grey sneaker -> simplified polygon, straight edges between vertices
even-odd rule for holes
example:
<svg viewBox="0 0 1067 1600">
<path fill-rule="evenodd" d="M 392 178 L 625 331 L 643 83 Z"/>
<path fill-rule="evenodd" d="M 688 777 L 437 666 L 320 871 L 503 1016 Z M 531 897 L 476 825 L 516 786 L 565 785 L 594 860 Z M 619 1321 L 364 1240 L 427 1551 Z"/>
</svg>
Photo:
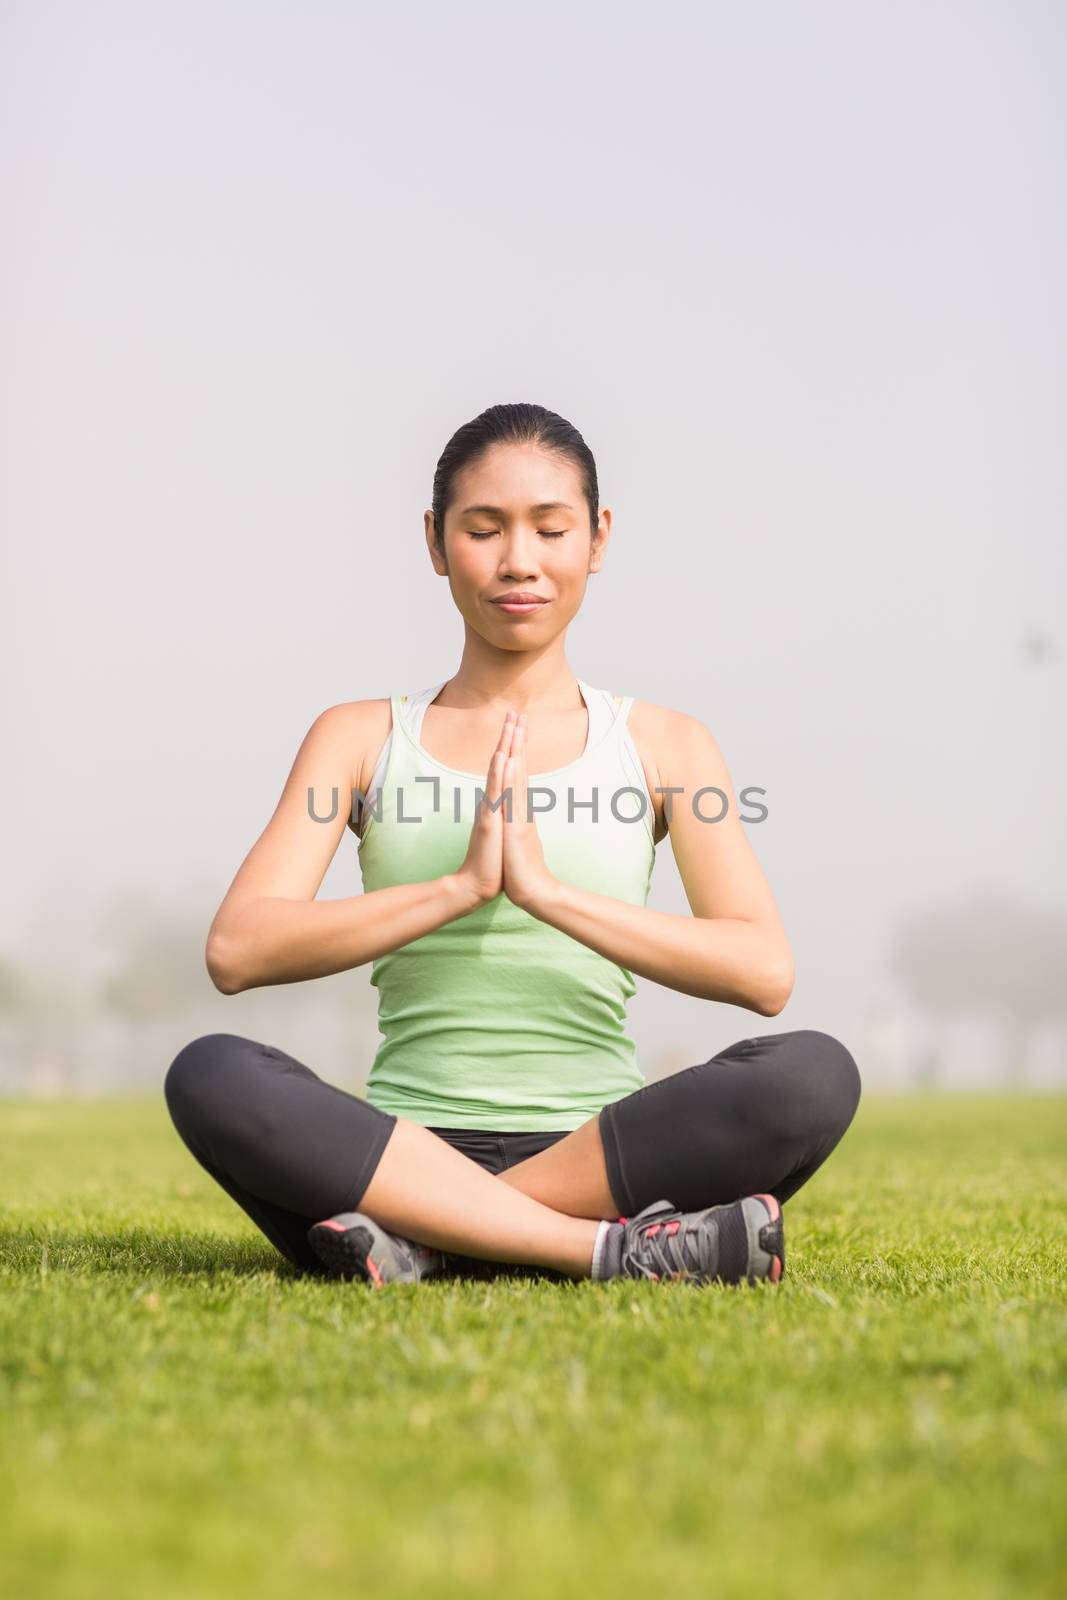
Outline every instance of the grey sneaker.
<svg viewBox="0 0 1067 1600">
<path fill-rule="evenodd" d="M 443 1253 L 420 1243 L 387 1231 L 365 1213 L 339 1213 L 313 1225 L 307 1232 L 308 1243 L 327 1267 L 347 1278 L 362 1277 L 377 1289 L 391 1282 L 416 1282 L 442 1271 L 445 1259 Z"/>
<path fill-rule="evenodd" d="M 780 1204 L 772 1194 L 761 1194 L 700 1211 L 683 1213 L 665 1199 L 651 1204 L 631 1219 L 619 1218 L 624 1225 L 619 1275 L 655 1279 L 680 1279 L 699 1284 L 715 1281 L 734 1283 L 764 1279 L 776 1284 L 782 1276 L 785 1260 L 783 1226 Z"/>
</svg>

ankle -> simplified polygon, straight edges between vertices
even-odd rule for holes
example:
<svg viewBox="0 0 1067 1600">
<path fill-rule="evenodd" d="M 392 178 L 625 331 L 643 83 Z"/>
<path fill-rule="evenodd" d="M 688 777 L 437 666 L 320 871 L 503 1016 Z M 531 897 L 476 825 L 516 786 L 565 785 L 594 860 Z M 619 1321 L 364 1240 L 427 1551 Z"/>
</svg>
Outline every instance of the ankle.
<svg viewBox="0 0 1067 1600">
<path fill-rule="evenodd" d="M 618 1275 L 621 1263 L 621 1257 L 624 1228 L 621 1222 L 603 1220 L 599 1222 L 591 1263 L 591 1277 L 596 1280 L 607 1279 Z"/>
</svg>

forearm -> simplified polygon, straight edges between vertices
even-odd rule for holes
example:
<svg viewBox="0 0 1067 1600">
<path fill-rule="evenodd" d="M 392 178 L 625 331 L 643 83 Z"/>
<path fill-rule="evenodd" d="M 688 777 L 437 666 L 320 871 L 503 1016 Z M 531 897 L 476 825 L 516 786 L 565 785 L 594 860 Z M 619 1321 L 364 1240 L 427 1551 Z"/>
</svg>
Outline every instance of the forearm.
<svg viewBox="0 0 1067 1600">
<path fill-rule="evenodd" d="M 395 885 L 340 900 L 311 901 L 269 897 L 252 898 L 228 910 L 224 921 L 213 926 L 207 941 L 206 963 L 216 987 L 225 993 L 236 993 L 250 988 L 302 981 L 358 967 L 414 940 L 449 921 L 469 913 L 479 903 L 457 875 L 450 874 L 429 881 Z"/>
<path fill-rule="evenodd" d="M 792 961 L 784 941 L 756 923 L 722 917 L 706 918 L 662 912 L 605 896 L 559 881 L 525 908 L 532 914 L 632 972 L 680 992 L 751 1009 L 763 1015 L 776 1015 L 785 1005 L 793 986 Z"/>
</svg>

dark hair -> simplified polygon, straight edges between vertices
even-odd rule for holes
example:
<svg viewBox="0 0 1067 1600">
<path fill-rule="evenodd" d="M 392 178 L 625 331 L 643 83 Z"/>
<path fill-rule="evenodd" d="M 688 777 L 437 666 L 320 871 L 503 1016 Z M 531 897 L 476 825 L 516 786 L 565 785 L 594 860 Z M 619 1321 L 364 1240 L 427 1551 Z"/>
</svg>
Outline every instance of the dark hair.
<svg viewBox="0 0 1067 1600">
<path fill-rule="evenodd" d="M 437 545 L 442 549 L 446 513 L 451 500 L 456 475 L 497 443 L 533 443 L 572 462 L 580 474 L 583 492 L 589 508 L 591 532 L 595 535 L 599 514 L 599 491 L 595 460 L 583 437 L 574 426 L 557 414 L 539 405 L 527 403 L 493 405 L 457 430 L 447 444 L 438 462 L 433 481 L 432 507 Z"/>
</svg>

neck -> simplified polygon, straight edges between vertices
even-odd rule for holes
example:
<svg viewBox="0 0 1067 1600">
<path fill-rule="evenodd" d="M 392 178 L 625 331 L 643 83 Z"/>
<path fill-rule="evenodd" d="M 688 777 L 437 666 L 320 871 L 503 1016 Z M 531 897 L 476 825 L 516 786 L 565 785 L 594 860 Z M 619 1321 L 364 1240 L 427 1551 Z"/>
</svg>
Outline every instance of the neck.
<svg viewBox="0 0 1067 1600">
<path fill-rule="evenodd" d="M 564 655 L 562 641 L 556 641 L 541 651 L 508 652 L 494 649 L 484 639 L 468 634 L 459 667 L 438 695 L 435 704 L 460 709 L 481 709 L 531 711 L 536 709 L 562 712 L 581 709 L 583 703 L 575 675 Z"/>
</svg>

